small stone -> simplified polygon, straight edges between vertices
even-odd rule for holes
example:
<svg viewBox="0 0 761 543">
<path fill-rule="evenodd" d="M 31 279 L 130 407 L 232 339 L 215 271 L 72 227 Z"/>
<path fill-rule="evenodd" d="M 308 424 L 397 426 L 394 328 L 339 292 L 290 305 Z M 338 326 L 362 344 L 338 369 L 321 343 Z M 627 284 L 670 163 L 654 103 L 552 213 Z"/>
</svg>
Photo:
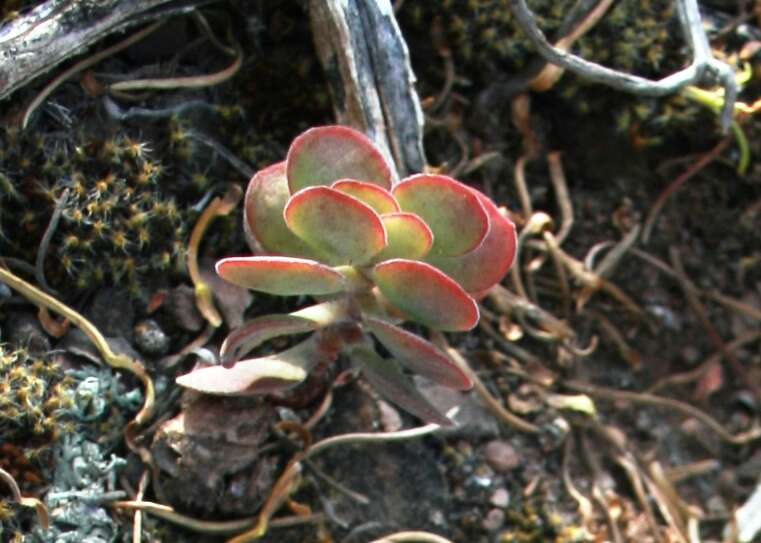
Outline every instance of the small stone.
<svg viewBox="0 0 761 543">
<path fill-rule="evenodd" d="M 198 332 L 205 326 L 205 320 L 196 307 L 194 289 L 187 285 L 181 285 L 171 290 L 166 300 L 163 305 L 163 307 L 181 329 L 191 332 Z"/>
<path fill-rule="evenodd" d="M 431 382 L 417 375 L 414 380 L 418 389 L 425 398 L 441 413 L 447 413 L 454 407 L 458 408 L 455 414 L 451 417 L 456 425 L 451 428 L 442 428 L 441 433 L 449 437 L 486 438 L 496 437 L 499 433 L 499 425 L 496 418 L 491 415 L 481 403 L 477 401 L 473 394 L 466 394 Z"/>
<path fill-rule="evenodd" d="M 495 531 L 501 528 L 504 523 L 505 519 L 505 515 L 503 511 L 499 509 L 491 509 L 484 518 L 482 522 L 482 526 L 485 530 L 490 532 Z"/>
<path fill-rule="evenodd" d="M 5 340 L 16 346 L 23 346 L 31 355 L 41 356 L 48 352 L 51 348 L 50 342 L 41 326 L 37 317 L 27 312 L 21 313 L 12 313 L 10 317 L 6 322 L 6 326 L 4 331 L 6 335 Z"/>
<path fill-rule="evenodd" d="M 492 440 L 486 446 L 484 451 L 486 460 L 498 473 L 504 473 L 513 470 L 522 463 L 522 459 L 511 444 L 502 440 Z"/>
<path fill-rule="evenodd" d="M 492 494 L 489 500 L 491 504 L 497 507 L 504 508 L 509 505 L 510 499 L 509 492 L 504 488 L 497 488 Z"/>
<path fill-rule="evenodd" d="M 400 430 L 404 425 L 398 410 L 388 403 L 380 399 L 378 403 L 380 423 L 384 432 L 392 432 Z"/>
<path fill-rule="evenodd" d="M 133 331 L 135 344 L 139 350 L 145 354 L 158 356 L 166 354 L 169 350 L 170 342 L 169 338 L 160 327 L 157 322 L 152 319 L 146 319 L 136 324 Z"/>
</svg>

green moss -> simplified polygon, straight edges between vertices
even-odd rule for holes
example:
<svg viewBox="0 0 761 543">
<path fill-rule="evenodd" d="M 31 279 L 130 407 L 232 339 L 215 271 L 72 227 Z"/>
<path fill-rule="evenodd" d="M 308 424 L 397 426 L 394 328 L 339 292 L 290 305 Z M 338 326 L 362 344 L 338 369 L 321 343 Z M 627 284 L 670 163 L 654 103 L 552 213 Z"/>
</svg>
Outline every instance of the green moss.
<svg viewBox="0 0 761 543">
<path fill-rule="evenodd" d="M 60 221 L 51 240 L 46 259 L 46 274 L 52 285 L 82 289 L 105 282 L 134 286 L 142 275 L 167 269 L 184 254 L 185 218 L 173 199 L 163 196 L 159 181 L 167 174 L 161 162 L 152 158 L 150 144 L 122 133 L 98 139 L 80 134 L 73 140 L 56 135 L 34 136 L 7 128 L 0 131 L 0 145 L 4 150 L 0 163 L 0 182 L 11 187 L 0 199 L 3 212 L 0 216 L 0 229 L 5 235 L 4 255 L 19 257 L 32 262 L 56 204 L 66 195 Z"/>
</svg>

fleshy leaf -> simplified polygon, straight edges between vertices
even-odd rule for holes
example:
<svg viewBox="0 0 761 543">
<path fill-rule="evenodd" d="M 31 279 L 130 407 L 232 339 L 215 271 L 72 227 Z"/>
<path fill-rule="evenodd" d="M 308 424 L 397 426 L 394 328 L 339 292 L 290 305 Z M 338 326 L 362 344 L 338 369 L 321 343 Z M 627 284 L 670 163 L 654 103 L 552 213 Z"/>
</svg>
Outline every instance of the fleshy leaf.
<svg viewBox="0 0 761 543">
<path fill-rule="evenodd" d="M 383 187 L 372 183 L 347 179 L 341 179 L 332 184 L 331 188 L 352 196 L 364 203 L 373 209 L 379 214 L 398 212 L 399 208 L 398 204 L 391 193 Z"/>
<path fill-rule="evenodd" d="M 312 128 L 303 133 L 292 142 L 287 155 L 286 166 L 289 187 L 292 195 L 306 187 L 320 185 L 330 185 L 337 180 L 347 178 L 364 180 L 381 186 L 387 189 L 391 188 L 391 171 L 383 156 L 370 139 L 360 132 L 345 126 L 334 125 Z"/>
<path fill-rule="evenodd" d="M 265 357 L 240 361 L 230 368 L 214 366 L 198 369 L 175 379 L 179 385 L 204 393 L 230 396 L 235 395 L 239 396 L 274 392 L 292 387 L 305 379 L 309 371 L 321 358 L 317 341 L 314 336 L 281 353 Z"/>
<path fill-rule="evenodd" d="M 284 254 L 290 256 L 313 257 L 315 252 L 302 240 L 297 237 L 288 229 L 283 216 L 283 211 L 290 196 L 285 170 L 285 162 L 280 162 L 257 172 L 249 183 L 244 200 L 244 229 L 250 245 L 254 253 L 262 251 L 274 254 Z"/>
<path fill-rule="evenodd" d="M 438 424 L 447 427 L 453 426 L 453 422 L 440 412 L 419 392 L 408 378 L 403 374 L 396 361 L 392 359 L 384 359 L 367 347 L 357 347 L 351 351 L 351 359 L 357 363 L 361 369 L 363 375 L 375 390 L 389 401 L 426 422 Z"/>
<path fill-rule="evenodd" d="M 266 341 L 279 336 L 304 333 L 318 330 L 346 319 L 348 316 L 346 300 L 341 299 L 313 305 L 287 315 L 277 314 L 261 316 L 252 320 L 230 333 L 222 344 L 220 355 L 223 365 L 229 366 L 249 352 Z"/>
<path fill-rule="evenodd" d="M 472 386 L 472 381 L 453 361 L 431 343 L 418 336 L 385 321 L 371 317 L 365 318 L 365 322 L 375 336 L 381 343 L 399 362 L 412 371 L 424 376 L 441 385 L 460 390 L 469 390 Z"/>
<path fill-rule="evenodd" d="M 434 238 L 431 254 L 442 256 L 457 256 L 472 250 L 482 242 L 489 229 L 488 216 L 476 195 L 469 187 L 449 177 L 441 175 L 419 174 L 405 179 L 395 186 L 392 192 L 403 211 L 415 213 L 421 217 L 433 232 Z"/>
<path fill-rule="evenodd" d="M 353 197 L 328 187 L 307 187 L 293 195 L 286 206 L 284 213 L 286 223 L 293 232 L 322 254 L 332 265 L 353 264 L 362 264 L 368 261 L 386 245 L 387 237 L 381 218 L 373 209 Z"/>
<path fill-rule="evenodd" d="M 449 331 L 466 331 L 471 329 L 478 323 L 479 311 L 476 303 L 455 281 L 433 266 L 423 262 L 401 259 L 394 259 L 375 265 L 373 275 L 377 286 L 386 299 L 410 318 L 434 329 Z"/>
<path fill-rule="evenodd" d="M 515 227 L 511 221 L 500 213 L 496 205 L 487 197 L 475 189 L 471 189 L 478 197 L 489 216 L 491 227 L 482 244 L 472 251 L 456 257 L 444 257 L 428 254 L 426 260 L 454 279 L 467 291 L 477 298 L 494 285 L 500 282 L 514 262 L 516 243 L 516 232 Z"/>
<path fill-rule="evenodd" d="M 429 253 L 433 243 L 433 234 L 427 224 L 419 217 L 413 213 L 400 212 L 382 215 L 381 218 L 386 229 L 388 242 L 386 247 L 373 259 L 378 262 L 396 258 L 403 258 L 414 260 L 421 259 Z"/>
<path fill-rule="evenodd" d="M 220 352 L 220 357 L 224 366 L 228 367 L 252 350 L 266 341 L 279 336 L 311 332 L 319 328 L 318 324 L 306 318 L 283 314 L 274 314 L 257 317 L 231 332 L 223 342 Z"/>
<path fill-rule="evenodd" d="M 324 295 L 338 293 L 344 289 L 345 283 L 343 276 L 328 266 L 312 260 L 287 257 L 262 256 L 258 257 L 233 257 L 220 260 L 216 265 L 216 271 L 224 279 L 234 284 L 254 290 L 282 296 L 295 295 Z"/>
</svg>

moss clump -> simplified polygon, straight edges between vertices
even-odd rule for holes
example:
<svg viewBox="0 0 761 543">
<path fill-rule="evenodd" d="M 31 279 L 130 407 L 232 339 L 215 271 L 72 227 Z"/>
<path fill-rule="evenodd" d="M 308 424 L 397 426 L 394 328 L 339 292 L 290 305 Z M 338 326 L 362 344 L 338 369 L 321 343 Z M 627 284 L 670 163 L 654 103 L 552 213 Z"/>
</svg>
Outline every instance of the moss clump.
<svg viewBox="0 0 761 543">
<path fill-rule="evenodd" d="M 49 443 L 58 438 L 66 418 L 64 412 L 72 407 L 72 382 L 55 363 L 41 358 L 33 357 L 23 349 L 13 349 L 0 345 L 0 434 L 4 443 L 19 443 L 32 437 L 31 442 L 42 443 Z"/>
<path fill-rule="evenodd" d="M 58 438 L 71 429 L 71 422 L 67 412 L 73 404 L 73 383 L 54 362 L 32 356 L 24 349 L 12 349 L 0 344 L 0 466 L 11 474 L 23 489 L 40 487 L 43 483 L 42 469 L 50 460 L 51 448 Z"/>
<path fill-rule="evenodd" d="M 508 0 L 484 1 L 480 0 L 429 2 L 422 0 L 406 0 L 399 15 L 407 34 L 428 39 L 432 20 L 453 54 L 458 73 L 466 72 L 468 76 L 489 76 L 495 72 L 512 73 L 525 67 L 536 50 L 516 23 Z M 668 64 L 667 51 L 679 50 L 675 13 L 671 0 L 622 0 L 614 5 L 597 25 L 577 42 L 574 50 L 586 59 L 618 69 L 646 75 L 656 75 Z M 551 41 L 566 33 L 571 24 L 564 20 L 578 2 L 571 0 L 537 0 L 530 3 L 538 25 Z"/>
<path fill-rule="evenodd" d="M 0 232 L 5 234 L 4 254 L 32 261 L 56 205 L 63 200 L 61 218 L 49 247 L 46 260 L 46 274 L 53 286 L 71 286 L 80 289 L 103 283 L 122 284 L 136 288 L 139 278 L 151 272 L 165 271 L 178 259 L 183 258 L 186 227 L 183 214 L 174 200 L 163 196 L 158 183 L 166 171 L 159 161 L 151 159 L 151 145 L 122 133 L 99 139 L 80 135 L 72 139 L 56 135 L 32 136 L 12 128 L 4 128 L 0 133 L 0 182 L 7 189 L 0 198 Z"/>
</svg>

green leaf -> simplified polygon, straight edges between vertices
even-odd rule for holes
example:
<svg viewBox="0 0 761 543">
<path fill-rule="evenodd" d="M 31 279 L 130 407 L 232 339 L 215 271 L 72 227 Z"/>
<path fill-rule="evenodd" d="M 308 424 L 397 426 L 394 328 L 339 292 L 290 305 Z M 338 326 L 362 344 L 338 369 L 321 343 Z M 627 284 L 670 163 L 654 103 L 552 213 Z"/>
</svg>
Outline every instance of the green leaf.
<svg viewBox="0 0 761 543">
<path fill-rule="evenodd" d="M 435 329 L 449 331 L 466 331 L 471 329 L 477 324 L 479 317 L 478 307 L 475 301 L 463 290 L 461 286 L 442 272 L 429 264 L 417 261 L 401 259 L 393 259 L 374 266 L 373 277 L 380 291 L 387 300 L 411 319 Z"/>
<path fill-rule="evenodd" d="M 353 197 L 328 187 L 308 187 L 293 195 L 286 206 L 284 213 L 286 223 L 294 233 L 326 257 L 323 258 L 333 265 L 352 265 L 366 263 L 386 245 L 386 232 L 380 217 L 373 209 Z"/>
<path fill-rule="evenodd" d="M 379 341 L 399 362 L 412 371 L 424 376 L 441 385 L 460 390 L 469 390 L 473 384 L 468 375 L 464 372 L 447 356 L 430 342 L 392 324 L 383 320 L 365 316 L 364 322 Z"/>
<path fill-rule="evenodd" d="M 513 263 L 515 256 L 516 242 L 516 232 L 515 227 L 511 221 L 500 213 L 496 205 L 487 197 L 475 189 L 471 189 L 477 196 L 489 216 L 491 227 L 482 244 L 472 251 L 456 257 L 444 257 L 430 254 L 424 259 L 454 279 L 469 293 L 482 293 L 501 281 Z"/>
<path fill-rule="evenodd" d="M 403 258 L 414 260 L 421 259 L 429 253 L 433 243 L 433 235 L 430 229 L 422 219 L 413 213 L 400 212 L 382 215 L 381 218 L 386 229 L 388 242 L 386 247 L 373 258 L 377 262 L 397 258 Z"/>
<path fill-rule="evenodd" d="M 287 155 L 286 164 L 287 176 L 291 194 L 309 186 L 330 185 L 337 180 L 348 178 L 370 182 L 387 189 L 391 188 L 391 171 L 383 156 L 370 139 L 360 132 L 345 126 L 334 125 L 312 128 L 303 133 L 292 142 Z"/>
<path fill-rule="evenodd" d="M 391 193 L 384 188 L 378 185 L 366 182 L 347 179 L 343 179 L 337 181 L 330 186 L 332 188 L 356 198 L 373 209 L 379 214 L 391 213 L 399 211 L 399 206 Z"/>
<path fill-rule="evenodd" d="M 255 254 L 263 251 L 274 254 L 312 258 L 316 255 L 311 248 L 288 229 L 283 216 L 283 211 L 290 196 L 285 171 L 285 162 L 280 162 L 257 172 L 249 183 L 244 200 L 244 228 L 249 244 Z"/>
<path fill-rule="evenodd" d="M 258 257 L 236 257 L 221 259 L 216 265 L 216 271 L 224 279 L 234 284 L 254 290 L 282 296 L 297 295 L 324 295 L 338 293 L 344 289 L 345 283 L 343 276 L 332 268 L 312 260 L 287 257 L 262 256 Z"/>
<path fill-rule="evenodd" d="M 478 198 L 469 187 L 447 176 L 439 175 L 419 174 L 405 179 L 395 186 L 392 192 L 402 211 L 418 214 L 430 228 L 434 237 L 431 253 L 440 256 L 457 256 L 472 250 L 482 242 L 489 229 L 488 217 Z"/>
<path fill-rule="evenodd" d="M 453 427 L 453 422 L 440 412 L 419 392 L 408 378 L 403 374 L 396 361 L 382 358 L 376 353 L 367 347 L 358 347 L 352 350 L 350 357 L 360 368 L 363 375 L 375 390 L 386 399 L 406 411 L 416 416 L 425 422 L 438 424 L 445 427 Z"/>
</svg>

